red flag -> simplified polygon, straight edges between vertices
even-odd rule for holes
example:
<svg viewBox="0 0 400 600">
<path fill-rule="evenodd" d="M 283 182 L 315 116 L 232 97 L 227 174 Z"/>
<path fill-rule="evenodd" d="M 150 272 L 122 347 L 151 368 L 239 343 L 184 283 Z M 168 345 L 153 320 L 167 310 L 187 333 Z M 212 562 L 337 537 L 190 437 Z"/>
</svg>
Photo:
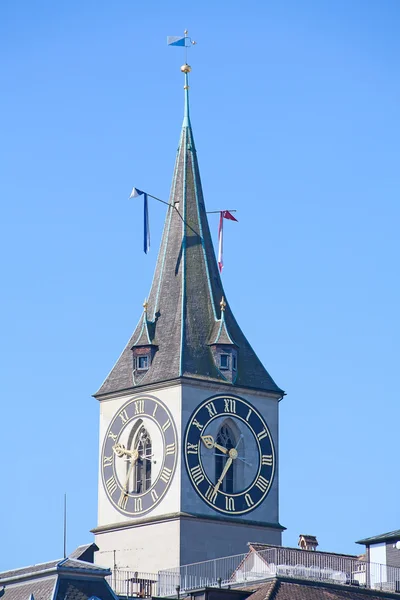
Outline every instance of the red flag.
<svg viewBox="0 0 400 600">
<path fill-rule="evenodd" d="M 230 212 L 226 210 L 227 211 L 222 211 L 223 216 L 225 219 L 232 220 L 237 222 L 237 220 Z"/>
<path fill-rule="evenodd" d="M 221 274 L 223 267 L 223 218 L 237 222 L 237 220 L 229 211 L 225 210 L 226 211 L 220 211 L 220 217 L 218 233 L 219 246 L 218 255 L 218 266 Z"/>
</svg>

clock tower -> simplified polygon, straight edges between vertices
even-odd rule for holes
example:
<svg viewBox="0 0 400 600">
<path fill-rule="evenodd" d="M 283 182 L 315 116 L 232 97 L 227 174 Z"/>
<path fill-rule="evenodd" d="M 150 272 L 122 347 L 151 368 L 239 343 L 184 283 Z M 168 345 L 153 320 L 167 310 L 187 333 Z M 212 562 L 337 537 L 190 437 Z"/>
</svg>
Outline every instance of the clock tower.
<svg viewBox="0 0 400 600">
<path fill-rule="evenodd" d="M 276 384 L 256 355 L 235 319 L 223 288 L 212 243 L 203 196 L 196 150 L 189 113 L 189 67 L 186 63 L 181 69 L 184 74 L 184 116 L 163 234 L 150 292 L 137 326 L 115 365 L 95 395 L 100 404 L 100 453 L 97 527 L 93 530 L 99 550 L 96 561 L 103 566 L 152 573 L 162 569 L 244 552 L 249 540 L 280 545 L 282 529 L 278 513 L 278 407 L 284 393 Z"/>
</svg>

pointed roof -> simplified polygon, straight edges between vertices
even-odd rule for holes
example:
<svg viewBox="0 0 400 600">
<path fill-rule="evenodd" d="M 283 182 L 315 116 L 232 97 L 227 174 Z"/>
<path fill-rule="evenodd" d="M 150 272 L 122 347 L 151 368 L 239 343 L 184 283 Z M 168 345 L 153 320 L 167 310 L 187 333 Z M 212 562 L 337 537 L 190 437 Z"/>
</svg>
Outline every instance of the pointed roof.
<svg viewBox="0 0 400 600">
<path fill-rule="evenodd" d="M 235 319 L 228 302 L 221 319 L 219 306 L 222 297 L 226 298 L 217 265 L 205 208 L 195 145 L 189 113 L 188 64 L 180 68 L 185 74 L 185 100 L 184 117 L 177 154 L 169 202 L 160 249 L 148 301 L 147 311 L 140 320 L 134 332 L 114 367 L 98 391 L 96 397 L 141 386 L 187 377 L 243 387 L 260 389 L 282 395 L 283 391 L 277 386 L 260 361 L 248 342 Z M 227 383 L 215 365 L 210 346 L 213 343 L 235 343 L 238 348 L 238 364 L 235 384 Z M 138 384 L 134 386 L 132 375 L 132 346 L 144 340 L 158 347 L 150 368 Z"/>
</svg>

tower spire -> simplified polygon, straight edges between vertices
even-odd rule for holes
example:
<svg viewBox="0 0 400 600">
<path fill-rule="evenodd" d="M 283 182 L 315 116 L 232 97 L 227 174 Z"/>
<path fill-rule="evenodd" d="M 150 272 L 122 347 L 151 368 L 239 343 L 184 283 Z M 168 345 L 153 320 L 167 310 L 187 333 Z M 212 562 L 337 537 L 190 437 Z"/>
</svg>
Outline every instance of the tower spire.
<svg viewBox="0 0 400 600">
<path fill-rule="evenodd" d="M 186 63 L 181 67 L 181 70 L 184 74 L 184 116 L 183 127 L 190 127 L 189 104 L 189 76 L 188 76 L 191 71 L 191 67 Z"/>
<path fill-rule="evenodd" d="M 235 319 L 226 298 L 219 272 L 209 227 L 203 195 L 196 150 L 189 113 L 189 74 L 192 68 L 186 63 L 180 68 L 184 76 L 184 115 L 162 240 L 146 309 L 124 351 L 97 393 L 98 397 L 139 386 L 152 385 L 179 379 L 192 379 L 264 390 L 280 396 L 284 393 L 275 383 L 251 347 Z M 229 381 L 220 368 L 218 352 L 234 345 L 237 355 L 237 368 Z M 132 356 L 139 345 L 149 347 L 149 369 L 141 372 L 140 380 L 132 376 Z M 184 38 L 171 38 L 170 45 L 184 46 L 186 50 L 192 43 L 186 32 Z M 147 338 L 142 341 L 144 332 Z"/>
</svg>

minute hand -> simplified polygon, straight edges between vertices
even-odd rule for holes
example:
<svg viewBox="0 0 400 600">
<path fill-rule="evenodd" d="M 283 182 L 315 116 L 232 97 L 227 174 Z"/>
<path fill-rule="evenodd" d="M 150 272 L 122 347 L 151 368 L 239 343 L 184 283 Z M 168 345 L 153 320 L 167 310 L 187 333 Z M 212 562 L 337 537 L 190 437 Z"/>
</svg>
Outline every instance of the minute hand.
<svg viewBox="0 0 400 600">
<path fill-rule="evenodd" d="M 214 491 L 217 492 L 219 488 L 222 483 L 225 476 L 231 465 L 233 461 L 233 457 L 229 457 L 221 474 L 214 488 Z"/>
</svg>

